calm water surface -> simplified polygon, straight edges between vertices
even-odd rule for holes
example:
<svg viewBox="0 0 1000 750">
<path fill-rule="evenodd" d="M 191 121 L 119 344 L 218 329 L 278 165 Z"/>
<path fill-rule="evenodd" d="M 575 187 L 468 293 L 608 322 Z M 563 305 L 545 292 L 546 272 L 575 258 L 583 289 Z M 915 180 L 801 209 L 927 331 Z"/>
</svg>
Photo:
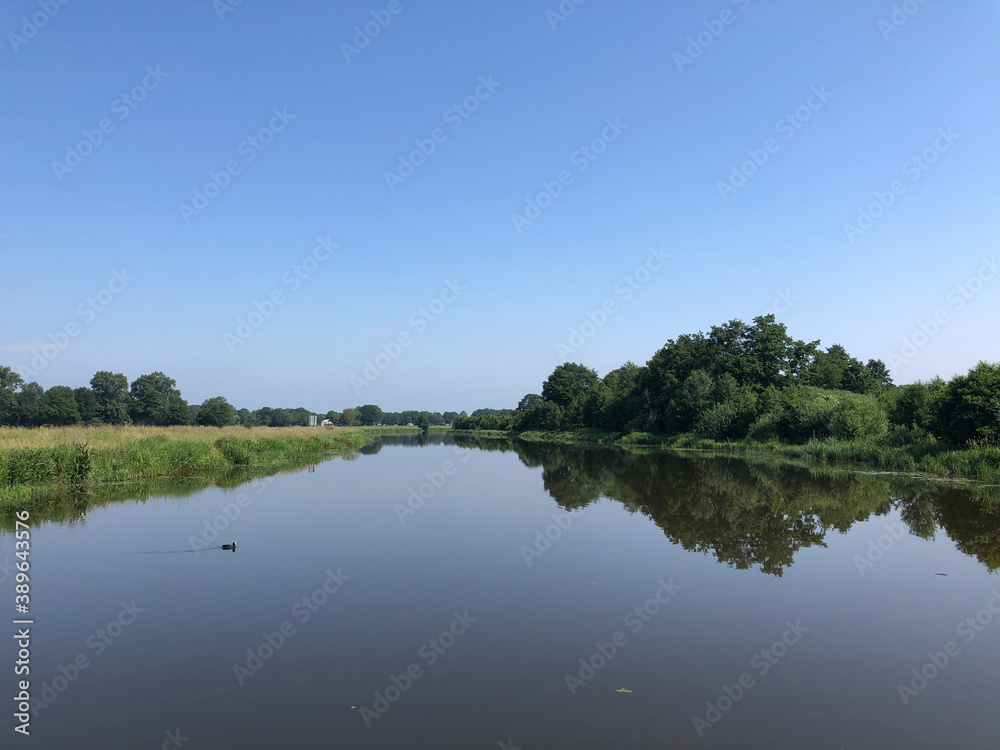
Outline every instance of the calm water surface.
<svg viewBox="0 0 1000 750">
<path fill-rule="evenodd" d="M 629 456 L 605 449 L 386 437 L 357 456 L 227 489 L 210 487 L 177 497 L 154 491 L 147 500 L 55 508 L 32 532 L 32 693 L 40 700 L 29 739 L 15 734 L 8 705 L 0 747 L 60 748 L 694 748 L 996 748 L 1000 742 L 1000 588 L 1000 516 L 978 491 L 941 490 L 917 481 L 862 474 L 818 475 L 799 469 L 665 455 Z M 13 691 L 14 648 L 9 637 L 0 649 L 6 688 Z M 0 569 L 0 601 L 12 612 L 15 582 Z M 13 561 L 13 536 L 0 533 L 0 563 Z M 236 540 L 237 551 L 199 550 L 206 535 L 213 546 Z M 215 539 L 211 523 L 229 526 Z"/>
</svg>

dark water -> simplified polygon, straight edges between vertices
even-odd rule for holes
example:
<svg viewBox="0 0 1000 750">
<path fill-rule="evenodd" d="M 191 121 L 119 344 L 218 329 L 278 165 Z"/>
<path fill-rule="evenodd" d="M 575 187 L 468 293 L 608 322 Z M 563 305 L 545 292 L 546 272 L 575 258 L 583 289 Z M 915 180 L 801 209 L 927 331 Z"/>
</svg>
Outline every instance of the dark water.
<svg viewBox="0 0 1000 750">
<path fill-rule="evenodd" d="M 357 456 L 231 488 L 116 488 L 118 496 L 153 494 L 145 502 L 55 501 L 32 532 L 32 695 L 38 700 L 29 739 L 13 733 L 14 639 L 4 638 L 0 659 L 7 699 L 0 747 L 63 748 L 800 748 L 996 748 L 1000 742 L 1000 587 L 1000 513 L 983 493 L 866 474 L 823 474 L 731 460 L 624 454 L 590 448 L 385 438 Z M 228 528 L 210 544 L 237 541 L 236 553 L 215 549 L 190 552 L 213 519 Z M 2 610 L 13 613 L 14 581 L 0 568 Z M 0 564 L 13 562 L 13 534 L 0 533 Z M 407 504 L 411 489 L 428 498 Z"/>
</svg>

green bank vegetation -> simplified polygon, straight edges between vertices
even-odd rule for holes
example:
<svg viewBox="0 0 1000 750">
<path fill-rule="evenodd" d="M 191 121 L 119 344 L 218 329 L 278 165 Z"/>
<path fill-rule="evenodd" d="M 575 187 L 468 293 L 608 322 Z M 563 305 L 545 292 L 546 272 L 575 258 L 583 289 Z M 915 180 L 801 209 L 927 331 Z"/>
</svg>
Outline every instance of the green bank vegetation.
<svg viewBox="0 0 1000 750">
<path fill-rule="evenodd" d="M 186 427 L 142 427 L 0 428 L 0 500 L 27 497 L 60 489 L 81 490 L 95 485 L 161 476 L 268 466 L 291 462 L 314 461 L 330 456 L 355 452 L 368 443 L 371 437 L 361 431 L 337 428 L 222 428 Z"/>
<path fill-rule="evenodd" d="M 530 440 L 583 441 L 795 456 L 822 461 L 855 461 L 890 470 L 965 476 L 1000 482 L 1000 364 L 980 363 L 964 375 L 896 387 L 884 362 L 872 358 L 865 365 L 836 344 L 824 350 L 819 343 L 792 339 L 772 315 L 756 317 L 751 324 L 735 320 L 702 333 L 672 339 L 642 367 L 630 362 L 602 377 L 580 363 L 558 365 L 542 386 L 541 394 L 526 394 L 515 409 L 495 410 L 481 416 L 456 418 L 455 430 L 496 431 Z"/>
</svg>

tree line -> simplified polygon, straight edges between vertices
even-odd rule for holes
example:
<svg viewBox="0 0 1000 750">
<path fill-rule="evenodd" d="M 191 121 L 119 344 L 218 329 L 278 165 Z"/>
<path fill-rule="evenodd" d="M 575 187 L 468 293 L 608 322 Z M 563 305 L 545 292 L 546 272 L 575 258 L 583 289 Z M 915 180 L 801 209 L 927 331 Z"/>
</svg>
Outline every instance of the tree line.
<svg viewBox="0 0 1000 750">
<path fill-rule="evenodd" d="M 772 314 L 755 318 L 749 324 L 737 319 L 710 329 L 708 333 L 686 334 L 668 341 L 643 367 L 629 362 L 601 378 L 594 370 L 577 363 L 559 364 L 542 385 L 541 394 L 527 393 L 515 408 L 455 419 L 455 429 L 566 430 L 596 429 L 620 433 L 647 432 L 660 435 L 695 434 L 719 440 L 749 439 L 801 442 L 814 438 L 894 438 L 906 443 L 938 438 L 955 444 L 995 444 L 1000 438 L 1000 365 L 981 362 L 964 375 L 896 387 L 883 361 L 874 358 L 862 363 L 837 343 L 823 350 L 819 341 L 794 340 Z"/>
<path fill-rule="evenodd" d="M 263 407 L 255 410 L 234 407 L 222 396 L 212 397 L 200 404 L 190 404 L 182 397 L 174 379 L 159 371 L 139 376 L 130 384 L 124 374 L 102 371 L 95 373 L 87 386 L 75 388 L 57 385 L 45 390 L 36 382 L 27 383 L 10 367 L 0 366 L 0 426 L 14 426 L 123 425 L 130 424 L 160 426 L 184 425 L 227 426 L 233 425 L 282 427 L 287 426 L 308 426 L 310 417 L 315 415 L 336 425 L 448 425 L 466 413 L 414 411 L 384 412 L 378 406 L 369 404 L 320 414 L 302 407 L 292 408 Z"/>
</svg>

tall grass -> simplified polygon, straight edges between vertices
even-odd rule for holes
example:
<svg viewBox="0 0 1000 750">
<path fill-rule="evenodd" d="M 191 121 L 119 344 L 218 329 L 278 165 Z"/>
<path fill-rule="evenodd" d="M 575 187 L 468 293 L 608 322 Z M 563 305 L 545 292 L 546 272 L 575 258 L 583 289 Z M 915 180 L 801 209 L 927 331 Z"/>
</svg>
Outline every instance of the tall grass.
<svg viewBox="0 0 1000 750">
<path fill-rule="evenodd" d="M 351 453 L 369 442 L 369 436 L 361 431 L 333 428 L 283 428 L 135 427 L 72 428 L 0 428 L 0 498 L 29 495 L 39 490 L 49 490 L 59 486 L 80 486 L 92 483 L 116 482 L 183 473 L 272 464 L 332 453 Z"/>
</svg>

